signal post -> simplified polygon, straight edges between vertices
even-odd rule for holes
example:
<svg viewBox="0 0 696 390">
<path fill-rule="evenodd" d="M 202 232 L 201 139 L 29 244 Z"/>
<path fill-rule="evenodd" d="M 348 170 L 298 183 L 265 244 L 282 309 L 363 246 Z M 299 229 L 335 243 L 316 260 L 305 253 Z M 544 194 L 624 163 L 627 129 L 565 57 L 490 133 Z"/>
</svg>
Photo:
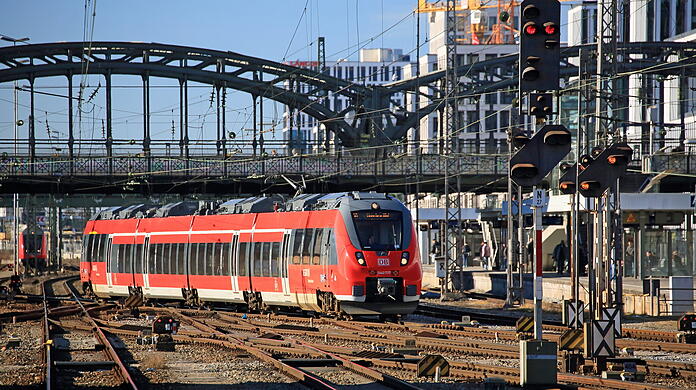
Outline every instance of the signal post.
<svg viewBox="0 0 696 390">
<path fill-rule="evenodd" d="M 545 124 L 539 129 L 515 153 L 510 160 L 510 178 L 521 187 L 533 187 L 534 197 L 534 232 L 535 236 L 534 251 L 534 340 L 523 340 L 520 344 L 520 382 L 521 386 L 532 385 L 552 385 L 556 383 L 557 363 L 557 350 L 556 343 L 542 340 L 542 298 L 543 294 L 542 263 L 542 209 L 544 205 L 545 190 L 538 188 L 544 178 L 570 151 L 571 141 L 571 134 L 563 125 Z M 521 3 L 522 16 L 521 27 L 519 69 L 519 83 L 520 99 L 527 97 L 527 114 L 536 118 L 536 124 L 542 124 L 554 114 L 553 105 L 553 91 L 559 90 L 560 56 L 560 3 L 556 0 L 526 0 Z M 522 140 L 521 135 L 511 134 L 512 139 Z"/>
</svg>

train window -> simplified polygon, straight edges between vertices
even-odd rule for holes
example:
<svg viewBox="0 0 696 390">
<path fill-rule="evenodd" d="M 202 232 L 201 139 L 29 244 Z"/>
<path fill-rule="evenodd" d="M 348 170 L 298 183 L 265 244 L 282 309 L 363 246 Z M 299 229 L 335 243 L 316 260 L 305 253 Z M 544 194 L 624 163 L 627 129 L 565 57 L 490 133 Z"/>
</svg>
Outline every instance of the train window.
<svg viewBox="0 0 696 390">
<path fill-rule="evenodd" d="M 229 268 L 230 260 L 230 253 L 231 243 L 221 243 L 221 275 L 225 276 L 229 276 L 230 266 Z"/>
<path fill-rule="evenodd" d="M 261 273 L 261 243 L 252 243 L 252 255 L 250 259 L 252 264 L 252 276 L 262 276 Z"/>
<path fill-rule="evenodd" d="M 314 265 L 319 265 L 321 257 L 323 240 L 323 234 L 325 229 L 315 229 L 314 246 L 313 250 L 312 263 Z"/>
<path fill-rule="evenodd" d="M 118 257 L 119 245 L 117 244 L 112 244 L 111 250 L 111 254 L 109 264 L 109 272 L 112 273 L 118 273 Z"/>
<path fill-rule="evenodd" d="M 305 229 L 305 239 L 303 243 L 302 256 L 302 264 L 310 264 L 311 253 L 313 248 L 312 248 L 314 229 Z"/>
<path fill-rule="evenodd" d="M 387 251 L 400 250 L 402 243 L 402 213 L 398 211 L 356 211 L 351 213 L 354 224 L 362 249 L 377 251 Z"/>
<path fill-rule="evenodd" d="M 207 257 L 208 253 L 208 244 L 204 243 L 199 243 L 198 248 L 197 264 L 196 271 L 197 269 L 196 275 L 205 275 L 205 265 L 206 261 L 208 261 Z"/>
<path fill-rule="evenodd" d="M 101 234 L 99 240 L 99 254 L 97 260 L 97 261 L 104 262 L 106 261 L 108 250 L 108 234 Z"/>
<path fill-rule="evenodd" d="M 132 267 L 132 249 L 133 245 L 132 244 L 128 244 L 126 245 L 122 245 L 122 252 L 121 256 L 123 264 L 123 272 L 126 273 L 131 273 L 133 272 Z"/>
<path fill-rule="evenodd" d="M 143 254 L 143 244 L 135 244 L 134 246 L 133 255 L 134 269 L 134 273 L 139 274 L 143 273 L 143 266 L 142 268 L 143 260 L 142 258 Z"/>
<path fill-rule="evenodd" d="M 148 273 L 150 274 L 154 274 L 155 272 L 155 262 L 156 244 L 149 243 L 148 248 Z"/>
<path fill-rule="evenodd" d="M 93 236 L 95 235 L 90 234 L 83 238 L 82 243 L 82 249 L 81 258 L 83 262 L 87 262 L 91 261 L 91 253 L 93 245 Z"/>
<path fill-rule="evenodd" d="M 220 273 L 219 269 L 220 263 L 220 243 L 212 243 L 207 245 L 212 248 L 209 254 L 208 260 L 206 263 L 206 275 L 219 275 Z"/>
<path fill-rule="evenodd" d="M 271 244 L 270 267 L 271 268 L 270 273 L 272 277 L 279 277 L 280 275 L 279 271 L 280 251 L 280 242 L 273 242 Z"/>
<path fill-rule="evenodd" d="M 291 238 L 292 246 L 292 264 L 301 264 L 301 256 L 302 245 L 304 234 L 304 229 L 293 230 Z"/>
<path fill-rule="evenodd" d="M 181 275 L 186 274 L 186 261 L 188 248 L 188 244 L 186 243 L 181 243 L 178 245 L 177 268 L 177 273 Z"/>
<path fill-rule="evenodd" d="M 335 233 L 334 229 L 329 229 L 328 252 L 328 265 L 337 265 L 338 263 L 337 249 L 335 237 Z"/>
<path fill-rule="evenodd" d="M 261 260 L 262 276 L 266 277 L 270 276 L 270 256 L 271 242 L 263 242 L 262 245 L 261 256 Z"/>
<path fill-rule="evenodd" d="M 239 242 L 238 261 L 238 276 L 247 276 L 248 252 L 250 243 L 244 242 Z"/>
</svg>

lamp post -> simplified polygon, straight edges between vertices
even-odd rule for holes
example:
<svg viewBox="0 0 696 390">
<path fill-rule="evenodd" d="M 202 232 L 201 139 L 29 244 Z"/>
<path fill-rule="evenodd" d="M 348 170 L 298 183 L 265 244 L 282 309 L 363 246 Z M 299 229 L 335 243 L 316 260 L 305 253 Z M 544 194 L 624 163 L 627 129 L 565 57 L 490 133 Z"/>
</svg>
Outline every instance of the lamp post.
<svg viewBox="0 0 696 390">
<path fill-rule="evenodd" d="M 13 197 L 13 236 L 14 258 L 14 265 L 13 269 L 15 276 L 19 273 L 18 232 L 18 194 L 14 192 Z M 17 154 L 18 127 L 20 124 L 18 118 L 18 112 L 17 81 L 15 81 L 13 90 L 14 102 L 14 157 L 16 160 Z M 16 39 L 5 35 L 0 35 L 0 39 L 5 41 L 12 42 L 13 46 L 16 46 L 16 44 L 28 41 L 31 38 L 25 37 Z"/>
</svg>

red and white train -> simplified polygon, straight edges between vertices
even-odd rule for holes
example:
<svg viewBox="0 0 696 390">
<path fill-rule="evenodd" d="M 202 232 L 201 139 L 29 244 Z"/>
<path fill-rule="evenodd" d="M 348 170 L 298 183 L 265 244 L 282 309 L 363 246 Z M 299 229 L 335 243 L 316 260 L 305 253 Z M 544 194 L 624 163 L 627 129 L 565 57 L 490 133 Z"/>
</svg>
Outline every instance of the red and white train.
<svg viewBox="0 0 696 390">
<path fill-rule="evenodd" d="M 29 226 L 19 235 L 18 246 L 18 252 L 19 258 L 25 268 L 25 270 L 32 269 L 39 271 L 43 270 L 47 265 L 48 254 L 47 253 L 47 237 L 43 230 L 37 226 Z"/>
<path fill-rule="evenodd" d="M 233 200 L 220 204 L 197 202 L 182 202 L 159 207 L 143 205 L 115 208 L 100 212 L 87 223 L 84 233 L 81 277 L 84 287 L 100 297 L 118 297 L 140 294 L 146 299 L 185 300 L 192 302 L 223 302 L 247 305 L 253 310 L 292 306 L 303 310 L 364 315 L 374 314 L 389 315 L 406 314 L 414 311 L 420 298 L 422 273 L 415 232 L 409 211 L 400 202 L 385 194 L 352 192 L 328 194 L 307 194 L 285 201 L 277 197 L 259 197 Z"/>
</svg>

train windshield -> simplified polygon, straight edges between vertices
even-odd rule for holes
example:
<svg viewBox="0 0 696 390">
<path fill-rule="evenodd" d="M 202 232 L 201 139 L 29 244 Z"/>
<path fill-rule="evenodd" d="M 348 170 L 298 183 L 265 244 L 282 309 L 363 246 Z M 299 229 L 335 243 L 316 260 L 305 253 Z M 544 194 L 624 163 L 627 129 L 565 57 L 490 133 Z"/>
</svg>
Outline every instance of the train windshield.
<svg viewBox="0 0 696 390">
<path fill-rule="evenodd" d="M 24 239 L 25 250 L 28 252 L 41 252 L 42 243 L 42 239 L 43 239 L 42 235 L 34 234 L 25 234 Z"/>
<path fill-rule="evenodd" d="M 356 211 L 351 213 L 360 243 L 362 250 L 385 251 L 398 250 L 402 249 L 403 230 L 402 213 L 398 211 L 369 210 L 371 211 Z"/>
</svg>

